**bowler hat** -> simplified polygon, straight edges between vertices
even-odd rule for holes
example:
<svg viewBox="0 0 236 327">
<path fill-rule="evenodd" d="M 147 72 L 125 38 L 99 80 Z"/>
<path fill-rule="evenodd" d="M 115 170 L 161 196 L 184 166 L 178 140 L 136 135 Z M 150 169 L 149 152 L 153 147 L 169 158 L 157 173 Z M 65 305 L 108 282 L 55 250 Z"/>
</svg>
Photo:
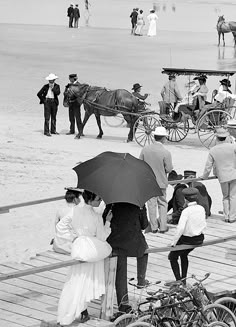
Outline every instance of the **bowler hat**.
<svg viewBox="0 0 236 327">
<path fill-rule="evenodd" d="M 228 87 L 231 87 L 231 83 L 228 79 L 224 79 L 220 81 L 221 85 L 224 85 Z"/>
<path fill-rule="evenodd" d="M 191 178 L 196 178 L 196 171 L 189 170 L 185 170 L 184 173 L 184 177 L 185 179 L 190 177 Z"/>
<path fill-rule="evenodd" d="M 169 173 L 168 177 L 168 181 L 182 180 L 181 179 L 183 178 L 182 174 L 176 174 L 178 173 L 174 170 L 173 170 Z"/>
<path fill-rule="evenodd" d="M 167 132 L 165 128 L 166 127 L 160 126 L 156 127 L 156 128 L 153 133 L 154 135 L 159 136 L 164 136 L 162 137 L 167 136 Z"/>
<path fill-rule="evenodd" d="M 136 90 L 140 88 L 141 87 L 143 86 L 138 83 L 134 83 L 136 84 L 133 84 L 132 90 Z"/>
<path fill-rule="evenodd" d="M 69 78 L 77 78 L 77 74 L 71 74 L 70 73 Z"/>
<path fill-rule="evenodd" d="M 222 138 L 226 137 L 230 135 L 229 131 L 225 128 L 223 127 L 218 127 L 217 129 L 216 127 L 215 135 L 218 137 L 222 137 Z"/>
<path fill-rule="evenodd" d="M 190 187 L 188 188 L 186 188 L 182 190 L 183 196 L 184 194 L 185 199 L 191 202 L 191 201 L 195 201 L 198 197 L 199 193 L 198 189 Z"/>
</svg>

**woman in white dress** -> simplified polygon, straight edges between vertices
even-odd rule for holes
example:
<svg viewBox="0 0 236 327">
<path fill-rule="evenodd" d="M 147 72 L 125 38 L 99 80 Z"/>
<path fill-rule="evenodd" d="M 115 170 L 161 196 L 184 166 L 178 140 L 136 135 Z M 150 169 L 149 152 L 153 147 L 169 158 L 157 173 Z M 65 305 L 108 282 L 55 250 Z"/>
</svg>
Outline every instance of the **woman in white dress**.
<svg viewBox="0 0 236 327">
<path fill-rule="evenodd" d="M 67 277 L 67 280 L 63 288 L 58 307 L 58 316 L 57 321 L 60 326 L 66 326 L 71 324 L 76 319 L 80 318 L 80 322 L 86 322 L 89 318 L 87 308 L 88 302 L 94 299 L 97 299 L 105 293 L 105 283 L 104 260 L 105 259 L 94 262 L 85 262 L 70 267 Z M 72 222 L 72 227 L 76 232 L 78 239 L 82 236 L 95 237 L 104 242 L 111 232 L 110 225 L 112 214 L 110 213 L 106 220 L 105 226 L 103 223 L 102 215 L 96 212 L 93 208 L 100 206 L 101 198 L 95 194 L 88 191 L 83 191 L 84 205 L 75 207 Z M 98 254 L 100 254 L 100 249 L 97 249 Z"/>
<path fill-rule="evenodd" d="M 133 34 L 137 35 L 142 36 L 142 30 L 144 25 L 145 25 L 143 13 L 143 10 L 140 10 L 138 15 L 137 18 L 137 23 L 135 31 L 135 33 Z"/>
<path fill-rule="evenodd" d="M 150 14 L 147 17 L 147 18 L 149 22 L 149 27 L 147 35 L 150 36 L 156 36 L 156 32 L 158 16 L 155 14 L 155 10 L 150 10 Z"/>
</svg>

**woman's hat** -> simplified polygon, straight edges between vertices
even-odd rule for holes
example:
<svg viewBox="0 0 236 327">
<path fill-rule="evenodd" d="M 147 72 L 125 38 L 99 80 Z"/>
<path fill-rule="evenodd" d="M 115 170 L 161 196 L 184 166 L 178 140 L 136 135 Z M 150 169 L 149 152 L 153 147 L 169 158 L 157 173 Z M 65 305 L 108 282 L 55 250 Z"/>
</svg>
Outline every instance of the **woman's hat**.
<svg viewBox="0 0 236 327">
<path fill-rule="evenodd" d="M 132 90 L 136 90 L 140 88 L 141 87 L 142 87 L 139 83 L 135 83 L 134 85 L 133 83 L 133 87 Z"/>
<path fill-rule="evenodd" d="M 176 174 L 178 173 L 174 170 L 173 170 L 169 173 L 168 177 L 168 181 L 182 180 L 181 179 L 183 178 L 182 174 Z"/>
<path fill-rule="evenodd" d="M 190 178 L 196 178 L 196 171 L 189 170 L 185 170 L 184 173 L 184 177 L 185 179 Z"/>
<path fill-rule="evenodd" d="M 226 79 L 224 79 L 220 81 L 221 85 L 224 85 L 228 87 L 231 87 L 231 83 L 230 80 Z"/>
<path fill-rule="evenodd" d="M 56 74 L 50 73 L 45 79 L 49 81 L 52 80 L 54 80 L 58 78 L 58 76 L 54 75 Z"/>
<path fill-rule="evenodd" d="M 218 137 L 222 137 L 222 138 L 226 137 L 230 135 L 229 131 L 225 128 L 223 127 L 218 127 L 217 129 L 216 127 L 215 135 Z"/>
<path fill-rule="evenodd" d="M 196 201 L 196 200 L 198 197 L 199 193 L 198 189 L 189 187 L 184 189 L 183 188 L 182 192 L 186 200 L 188 200 L 190 202 Z"/>
</svg>

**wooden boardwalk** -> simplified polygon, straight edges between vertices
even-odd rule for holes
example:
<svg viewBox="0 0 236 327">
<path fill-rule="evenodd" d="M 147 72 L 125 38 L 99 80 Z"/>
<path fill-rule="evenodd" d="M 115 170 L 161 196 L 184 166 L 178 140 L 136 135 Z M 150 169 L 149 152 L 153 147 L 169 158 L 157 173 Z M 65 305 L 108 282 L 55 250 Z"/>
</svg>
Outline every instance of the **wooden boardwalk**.
<svg viewBox="0 0 236 327">
<path fill-rule="evenodd" d="M 18 278 L 11 279 L 0 282 L 0 327 L 18 327 L 23 326 L 34 327 L 38 326 L 45 327 L 50 325 L 56 322 L 57 304 L 66 276 L 67 268 L 64 267 L 56 270 L 43 272 Z M 189 274 L 193 273 L 202 278 L 206 272 L 211 272 L 210 276 L 204 283 L 209 291 L 216 297 L 236 293 L 236 237 L 235 239 L 222 243 L 195 249 L 190 256 L 190 265 Z M 68 260 L 68 256 L 57 254 L 51 251 L 40 254 L 36 257 L 24 263 L 8 263 L 0 265 L 0 273 L 4 274 L 35 267 L 39 267 L 58 262 Z M 163 281 L 174 280 L 167 257 L 167 252 L 150 253 L 147 275 L 147 279 L 153 282 L 159 280 Z M 204 236 L 206 241 L 229 236 L 236 235 L 236 223 L 230 224 L 223 222 L 221 216 L 212 216 L 208 221 L 208 226 Z M 163 247 L 169 245 L 174 233 L 174 226 L 170 226 L 169 232 L 165 234 L 154 234 L 150 233 L 146 234 L 147 241 L 150 247 Z M 136 277 L 136 258 L 129 258 L 128 271 L 129 278 Z M 95 317 L 99 317 L 100 313 L 100 301 L 98 300 L 90 304 L 89 312 Z M 134 290 L 130 287 L 131 295 Z M 73 325 L 78 327 L 78 323 Z"/>
</svg>

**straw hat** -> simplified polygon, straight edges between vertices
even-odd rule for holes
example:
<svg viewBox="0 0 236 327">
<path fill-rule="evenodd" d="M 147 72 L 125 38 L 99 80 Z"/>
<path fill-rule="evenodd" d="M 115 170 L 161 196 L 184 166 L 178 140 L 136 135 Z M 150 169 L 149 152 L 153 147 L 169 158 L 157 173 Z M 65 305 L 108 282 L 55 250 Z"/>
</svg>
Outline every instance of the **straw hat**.
<svg viewBox="0 0 236 327">
<path fill-rule="evenodd" d="M 223 127 L 220 127 L 216 129 L 215 134 L 217 137 L 222 137 L 222 138 L 226 137 L 230 135 L 227 129 Z"/>
<path fill-rule="evenodd" d="M 156 127 L 155 131 L 153 133 L 154 135 L 161 136 L 167 136 L 167 132 L 165 128 L 166 127 L 161 126 L 157 126 L 159 127 Z"/>
<path fill-rule="evenodd" d="M 50 73 L 45 79 L 49 81 L 52 80 L 54 80 L 58 78 L 58 76 L 54 75 L 56 74 Z"/>
</svg>

